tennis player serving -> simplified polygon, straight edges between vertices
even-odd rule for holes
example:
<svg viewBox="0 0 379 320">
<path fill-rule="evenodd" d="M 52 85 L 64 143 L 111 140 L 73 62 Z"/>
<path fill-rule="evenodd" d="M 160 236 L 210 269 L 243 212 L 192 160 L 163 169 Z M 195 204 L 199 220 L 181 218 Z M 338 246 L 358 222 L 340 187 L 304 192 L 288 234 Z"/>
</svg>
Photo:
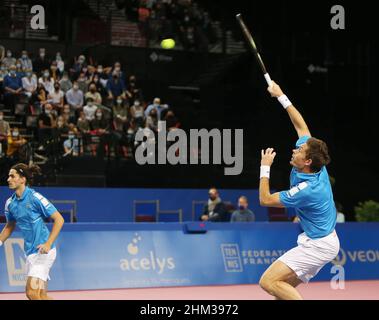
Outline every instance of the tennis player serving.
<svg viewBox="0 0 379 320">
<path fill-rule="evenodd" d="M 49 272 L 56 258 L 56 253 L 55 242 L 64 223 L 64 219 L 54 206 L 44 197 L 29 187 L 34 175 L 39 173 L 39 167 L 34 165 L 28 166 L 21 163 L 13 166 L 9 172 L 8 183 L 10 189 L 14 190 L 14 194 L 6 201 L 5 208 L 5 214 L 7 222 L 0 235 L 0 246 L 10 237 L 15 228 L 17 223 L 22 233 L 24 240 L 24 249 L 26 257 L 26 271 L 27 273 L 26 294 L 29 300 L 48 300 L 52 299 L 47 295 L 47 280 L 49 280 Z M 54 221 L 51 233 L 46 226 L 43 218 L 50 218 Z"/>
<path fill-rule="evenodd" d="M 294 149 L 290 163 L 293 167 L 290 176 L 290 190 L 271 194 L 269 185 L 270 169 L 276 155 L 273 148 L 269 148 L 261 152 L 261 164 L 259 194 L 260 205 L 270 207 L 294 207 L 304 233 L 299 234 L 297 242 L 298 246 L 286 252 L 265 271 L 260 280 L 260 285 L 264 290 L 278 299 L 290 300 L 303 298 L 295 288 L 302 283 L 306 283 L 318 273 L 323 266 L 333 260 L 339 252 L 339 240 L 335 231 L 336 217 L 336 210 L 326 165 L 330 162 L 327 145 L 322 141 L 312 137 L 302 116 L 282 91 L 278 84 L 274 83 L 267 89 L 272 97 L 276 97 L 287 112 L 297 132 L 299 138 Z"/>
</svg>

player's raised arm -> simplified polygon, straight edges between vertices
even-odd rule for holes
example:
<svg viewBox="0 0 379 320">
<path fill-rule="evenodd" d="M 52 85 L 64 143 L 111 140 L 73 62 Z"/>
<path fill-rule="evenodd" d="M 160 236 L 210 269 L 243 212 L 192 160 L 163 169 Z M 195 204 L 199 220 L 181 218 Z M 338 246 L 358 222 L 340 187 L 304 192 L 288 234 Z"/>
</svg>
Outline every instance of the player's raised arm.
<svg viewBox="0 0 379 320">
<path fill-rule="evenodd" d="M 272 86 L 269 86 L 267 90 L 268 90 L 272 97 L 276 97 L 288 113 L 292 123 L 297 133 L 299 138 L 303 136 L 311 136 L 310 132 L 305 121 L 300 113 L 292 104 L 285 94 L 284 94 L 279 85 L 272 81 Z"/>
</svg>

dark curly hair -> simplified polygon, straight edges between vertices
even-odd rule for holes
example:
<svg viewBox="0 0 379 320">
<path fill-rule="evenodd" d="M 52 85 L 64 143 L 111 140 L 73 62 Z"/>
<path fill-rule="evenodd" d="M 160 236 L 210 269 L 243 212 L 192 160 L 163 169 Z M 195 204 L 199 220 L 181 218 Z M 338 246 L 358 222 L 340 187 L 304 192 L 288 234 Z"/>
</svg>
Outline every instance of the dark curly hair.
<svg viewBox="0 0 379 320">
<path fill-rule="evenodd" d="M 33 164 L 29 166 L 23 163 L 19 163 L 11 167 L 11 169 L 15 170 L 21 177 L 25 177 L 26 179 L 26 183 L 27 185 L 31 185 L 33 181 L 33 179 L 35 175 L 39 175 L 41 174 L 41 170 L 39 166 Z"/>
</svg>

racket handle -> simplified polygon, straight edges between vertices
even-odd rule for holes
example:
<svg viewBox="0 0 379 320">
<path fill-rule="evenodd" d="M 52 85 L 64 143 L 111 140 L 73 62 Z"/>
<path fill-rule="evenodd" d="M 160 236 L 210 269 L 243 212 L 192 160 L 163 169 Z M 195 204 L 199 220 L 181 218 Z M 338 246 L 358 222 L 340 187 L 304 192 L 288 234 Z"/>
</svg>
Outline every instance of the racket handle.
<svg viewBox="0 0 379 320">
<path fill-rule="evenodd" d="M 265 73 L 264 76 L 265 79 L 268 85 L 268 86 L 272 86 L 272 81 L 269 74 L 267 73 Z"/>
</svg>

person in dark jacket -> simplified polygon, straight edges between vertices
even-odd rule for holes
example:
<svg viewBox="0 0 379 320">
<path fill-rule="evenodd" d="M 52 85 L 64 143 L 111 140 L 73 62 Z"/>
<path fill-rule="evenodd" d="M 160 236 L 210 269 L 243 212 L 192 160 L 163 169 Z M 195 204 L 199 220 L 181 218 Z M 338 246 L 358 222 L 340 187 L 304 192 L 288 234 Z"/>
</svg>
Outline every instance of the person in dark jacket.
<svg viewBox="0 0 379 320">
<path fill-rule="evenodd" d="M 211 188 L 209 191 L 209 197 L 208 204 L 204 206 L 204 209 L 202 214 L 200 218 L 201 221 L 222 222 L 228 222 L 229 220 L 228 212 L 225 203 L 223 202 L 222 201 L 216 188 Z"/>
</svg>

